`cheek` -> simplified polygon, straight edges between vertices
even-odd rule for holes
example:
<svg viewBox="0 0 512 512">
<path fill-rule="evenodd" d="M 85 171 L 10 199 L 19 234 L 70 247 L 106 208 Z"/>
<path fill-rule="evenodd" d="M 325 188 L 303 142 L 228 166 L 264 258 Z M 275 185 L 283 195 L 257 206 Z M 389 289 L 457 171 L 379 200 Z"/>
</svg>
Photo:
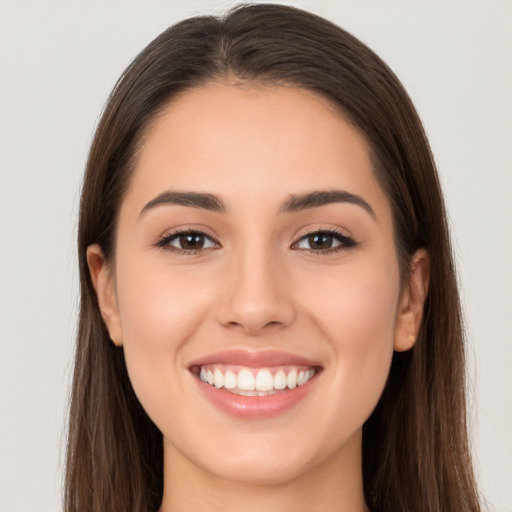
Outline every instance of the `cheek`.
<svg viewBox="0 0 512 512">
<path fill-rule="evenodd" d="M 164 390 L 173 389 L 172 380 L 185 371 L 180 356 L 182 347 L 186 345 L 202 322 L 209 309 L 206 290 L 196 281 L 189 278 L 186 273 L 176 271 L 177 267 L 169 266 L 164 268 L 160 265 L 153 265 L 132 260 L 118 266 L 118 287 L 117 291 L 122 327 L 125 358 L 131 382 L 144 407 L 150 409 Z"/>
<path fill-rule="evenodd" d="M 308 309 L 327 332 L 334 345 L 344 351 L 360 350 L 364 351 L 366 346 L 385 341 L 391 343 L 396 319 L 396 312 L 399 295 L 399 279 L 397 265 L 363 264 L 349 265 L 336 273 L 318 273 L 313 283 L 307 284 L 299 294 L 303 297 L 308 297 Z"/>
<path fill-rule="evenodd" d="M 379 271 L 379 266 L 370 266 L 352 267 L 350 272 L 341 273 L 336 280 L 340 285 L 330 287 L 329 293 L 320 294 L 318 286 L 309 290 L 312 317 L 328 342 L 332 356 L 326 371 L 330 371 L 339 397 L 338 403 L 342 409 L 357 411 L 363 421 L 368 417 L 377 403 L 387 379 L 393 353 L 394 332 L 399 291 L 398 270 L 391 266 L 387 271 Z"/>
<path fill-rule="evenodd" d="M 125 346 L 137 345 L 149 350 L 163 345 L 167 346 L 172 345 L 169 333 L 173 331 L 176 335 L 176 340 L 180 338 L 179 333 L 187 331 L 195 316 L 197 309 L 191 307 L 192 303 L 198 304 L 198 297 L 193 291 L 193 287 L 180 286 L 178 282 L 167 283 L 164 275 L 151 275 L 151 270 L 146 270 L 141 276 L 133 272 L 130 277 L 118 291 L 120 299 L 119 307 L 121 316 L 124 342 Z"/>
</svg>

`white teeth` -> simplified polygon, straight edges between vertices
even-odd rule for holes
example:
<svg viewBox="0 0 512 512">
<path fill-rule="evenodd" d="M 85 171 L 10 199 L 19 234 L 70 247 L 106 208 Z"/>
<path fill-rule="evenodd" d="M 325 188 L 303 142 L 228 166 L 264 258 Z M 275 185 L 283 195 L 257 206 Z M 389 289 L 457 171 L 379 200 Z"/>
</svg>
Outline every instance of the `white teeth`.
<svg viewBox="0 0 512 512">
<path fill-rule="evenodd" d="M 271 374 L 268 370 L 260 370 L 256 376 L 255 385 L 255 389 L 259 391 L 269 391 L 273 389 L 274 385 L 274 380 Z"/>
<path fill-rule="evenodd" d="M 315 375 L 315 370 L 311 369 L 307 370 L 303 369 L 299 371 L 291 366 L 287 374 L 283 369 L 279 369 L 273 376 L 271 370 L 267 368 L 256 371 L 248 368 L 244 368 L 239 371 L 238 375 L 232 370 L 227 369 L 222 365 L 216 368 L 213 364 L 208 367 L 201 367 L 199 374 L 200 380 L 216 388 L 224 388 L 236 394 L 247 396 L 265 396 L 273 394 L 286 388 L 293 389 L 306 383 Z"/>
<path fill-rule="evenodd" d="M 214 384 L 216 388 L 220 388 L 224 386 L 224 376 L 219 369 L 215 369 L 214 374 Z"/>
<path fill-rule="evenodd" d="M 283 370 L 278 370 L 274 377 L 274 387 L 275 389 L 280 390 L 285 389 L 287 385 L 287 379 L 286 375 Z"/>
<path fill-rule="evenodd" d="M 287 377 L 287 384 L 288 388 L 293 389 L 297 386 L 297 374 L 296 370 L 291 370 L 293 371 L 290 371 Z"/>
<path fill-rule="evenodd" d="M 224 377 L 224 387 L 227 389 L 233 389 L 237 387 L 237 376 L 233 372 L 228 370 L 225 374 Z"/>
<path fill-rule="evenodd" d="M 255 380 L 253 375 L 250 370 L 246 369 L 242 369 L 238 374 L 237 385 L 238 389 L 243 390 L 250 391 L 255 389 Z"/>
<path fill-rule="evenodd" d="M 244 396 L 257 396 L 257 392 L 253 390 L 238 390 L 236 394 L 238 394 Z"/>
</svg>

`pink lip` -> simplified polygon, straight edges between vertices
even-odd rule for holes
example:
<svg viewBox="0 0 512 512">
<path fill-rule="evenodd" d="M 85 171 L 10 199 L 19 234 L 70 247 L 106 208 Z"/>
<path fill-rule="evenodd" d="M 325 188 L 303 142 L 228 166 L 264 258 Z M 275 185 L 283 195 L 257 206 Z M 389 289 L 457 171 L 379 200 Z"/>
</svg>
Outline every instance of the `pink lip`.
<svg viewBox="0 0 512 512">
<path fill-rule="evenodd" d="M 276 351 L 269 351 L 251 352 L 243 350 L 228 350 L 209 355 L 194 361 L 189 367 L 201 391 L 210 402 L 224 412 L 242 419 L 263 419 L 272 417 L 283 413 L 306 398 L 317 382 L 321 367 L 318 362 L 288 353 Z M 290 365 L 317 367 L 317 374 L 310 380 L 303 385 L 295 388 L 271 395 L 263 396 L 243 396 L 232 393 L 223 388 L 219 389 L 201 381 L 194 371 L 201 365 L 221 363 L 251 367 L 266 367 Z"/>
<path fill-rule="evenodd" d="M 214 353 L 193 361 L 189 367 L 220 363 L 257 368 L 288 365 L 306 366 L 315 367 L 321 366 L 319 362 L 315 361 L 286 352 L 269 350 L 251 352 L 246 350 L 236 349 L 232 349 Z"/>
</svg>

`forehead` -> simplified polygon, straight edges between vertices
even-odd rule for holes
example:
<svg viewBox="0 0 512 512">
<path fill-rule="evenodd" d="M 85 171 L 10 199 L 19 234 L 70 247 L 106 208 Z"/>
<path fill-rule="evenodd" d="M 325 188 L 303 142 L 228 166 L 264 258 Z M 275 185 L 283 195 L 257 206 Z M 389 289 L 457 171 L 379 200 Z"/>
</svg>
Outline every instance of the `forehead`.
<svg viewBox="0 0 512 512">
<path fill-rule="evenodd" d="M 190 90 L 173 99 L 153 120 L 144 136 L 127 197 L 140 203 L 149 200 L 167 189 L 211 192 L 225 197 L 227 203 L 238 200 L 247 206 L 253 200 L 270 204 L 280 202 L 284 195 L 299 194 L 313 190 L 342 189 L 352 193 L 364 193 L 368 201 L 386 207 L 387 200 L 375 178 L 368 145 L 358 131 L 342 117 L 326 99 L 310 91 L 291 87 L 276 87 L 212 83 L 206 86 Z"/>
</svg>

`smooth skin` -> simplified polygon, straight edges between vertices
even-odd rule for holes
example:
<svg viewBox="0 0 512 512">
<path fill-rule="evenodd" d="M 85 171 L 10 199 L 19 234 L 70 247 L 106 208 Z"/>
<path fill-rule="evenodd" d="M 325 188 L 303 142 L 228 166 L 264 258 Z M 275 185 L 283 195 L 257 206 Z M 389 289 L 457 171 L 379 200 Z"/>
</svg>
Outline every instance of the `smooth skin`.
<svg viewBox="0 0 512 512">
<path fill-rule="evenodd" d="M 311 92 L 290 87 L 272 88 L 256 84 L 211 83 L 176 97 L 147 129 L 131 181 L 119 214 L 114 262 L 106 262 L 98 244 L 88 247 L 88 262 L 104 319 L 114 343 L 123 346 L 129 375 L 141 404 L 164 435 L 164 497 L 160 512 L 203 511 L 323 511 L 365 512 L 361 465 L 362 426 L 375 407 L 385 385 L 393 352 L 411 349 L 419 329 L 430 276 L 428 254 L 422 248 L 411 257 L 411 276 L 401 287 L 389 200 L 375 179 L 366 142 L 324 99 Z M 265 419 L 245 419 L 226 414 L 205 398 L 189 368 L 193 360 L 226 349 L 279 350 L 320 362 L 323 369 L 305 399 L 277 416 Z M 371 210 L 356 202 L 338 201 L 290 212 L 279 211 L 290 196 L 331 190 L 345 191 L 364 200 Z M 224 203 L 225 211 L 151 201 L 167 191 L 210 193 Z M 172 236 L 179 229 L 196 231 L 193 252 L 185 236 Z M 319 243 L 309 235 L 334 231 Z"/>
</svg>

